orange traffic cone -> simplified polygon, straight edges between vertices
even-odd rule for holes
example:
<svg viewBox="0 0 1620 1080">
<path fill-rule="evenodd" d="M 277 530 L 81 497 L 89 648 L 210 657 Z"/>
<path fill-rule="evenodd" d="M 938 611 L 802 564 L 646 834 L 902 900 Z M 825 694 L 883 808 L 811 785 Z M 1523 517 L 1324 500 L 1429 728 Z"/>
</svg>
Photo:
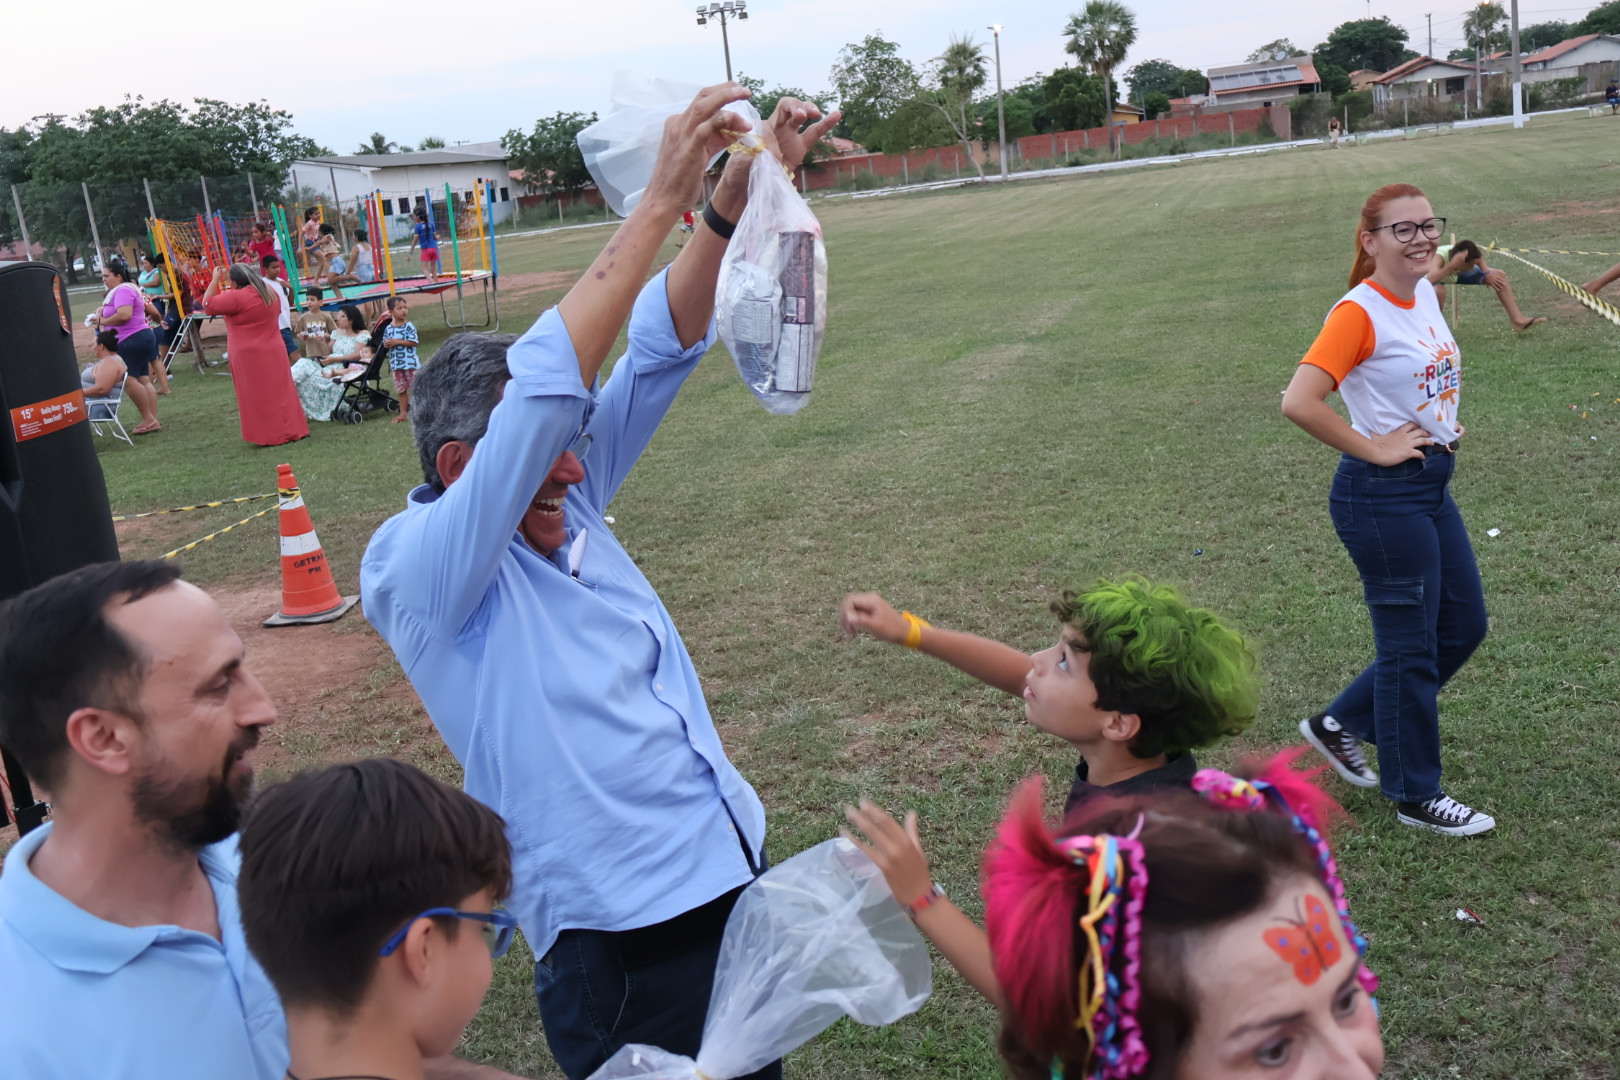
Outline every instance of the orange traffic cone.
<svg viewBox="0 0 1620 1080">
<path fill-rule="evenodd" d="M 358 602 L 359 596 L 345 597 L 339 594 L 290 465 L 278 465 L 278 489 L 280 496 L 280 544 L 283 581 L 282 611 L 268 618 L 263 625 L 269 627 L 330 622 L 338 619 Z"/>
</svg>

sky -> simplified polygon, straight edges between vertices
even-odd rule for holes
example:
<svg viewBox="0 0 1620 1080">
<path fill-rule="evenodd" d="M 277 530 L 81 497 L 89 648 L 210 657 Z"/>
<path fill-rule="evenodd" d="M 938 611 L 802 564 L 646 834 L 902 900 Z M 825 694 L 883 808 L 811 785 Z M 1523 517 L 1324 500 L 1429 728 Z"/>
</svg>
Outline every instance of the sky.
<svg viewBox="0 0 1620 1080">
<path fill-rule="evenodd" d="M 47 4 L 10 4 L 5 18 L 10 48 L 0 98 L 0 127 L 14 128 L 50 112 L 72 116 L 89 107 L 117 104 L 127 94 L 186 102 L 198 97 L 265 102 L 294 114 L 294 129 L 339 154 L 352 153 L 374 130 L 403 145 L 433 134 L 452 143 L 493 139 L 558 111 L 609 112 L 613 75 L 620 69 L 697 83 L 722 82 L 726 72 L 719 25 L 696 26 L 696 0 L 594 0 L 588 3 L 484 3 L 469 7 L 422 0 L 392 0 L 387 5 L 328 0 L 302 25 L 277 25 L 274 13 L 298 9 L 177 1 L 140 10 L 121 0 L 85 0 L 71 9 L 79 26 L 98 29 L 88 41 Z M 830 86 L 829 72 L 842 46 L 879 32 L 919 66 L 940 52 L 954 33 L 991 44 L 988 24 L 1000 22 L 1002 79 L 1007 87 L 1067 63 L 1061 30 L 1084 0 L 751 0 L 748 21 L 728 24 L 733 71 L 815 93 Z M 1384 15 L 1408 29 L 1410 47 L 1425 52 L 1431 10 L 1436 56 L 1462 45 L 1461 22 L 1470 4 L 1457 0 L 1391 6 L 1378 0 L 1226 0 L 1124 0 L 1137 16 L 1138 38 L 1124 66 L 1155 57 L 1198 69 L 1240 62 L 1257 46 L 1283 37 L 1308 51 L 1342 21 Z M 1559 8 L 1572 0 L 1521 0 L 1520 26 L 1548 20 L 1577 21 L 1593 4 Z"/>
</svg>

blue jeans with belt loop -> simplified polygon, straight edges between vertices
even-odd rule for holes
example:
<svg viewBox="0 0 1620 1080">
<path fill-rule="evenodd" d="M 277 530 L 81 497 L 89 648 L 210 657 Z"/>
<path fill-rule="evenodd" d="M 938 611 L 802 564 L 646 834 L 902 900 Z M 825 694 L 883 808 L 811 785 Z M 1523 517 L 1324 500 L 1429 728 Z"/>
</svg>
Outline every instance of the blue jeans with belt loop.
<svg viewBox="0 0 1620 1080">
<path fill-rule="evenodd" d="M 1372 623 L 1377 657 L 1325 711 L 1361 740 L 1376 743 L 1382 792 L 1391 801 L 1421 803 L 1440 793 L 1441 761 L 1437 697 L 1440 689 L 1468 658 L 1486 635 L 1487 619 L 1480 576 L 1465 525 L 1449 489 L 1457 455 L 1443 452 L 1391 466 L 1377 466 L 1345 454 L 1331 483 L 1330 512 L 1334 527 L 1359 571 Z"/>
</svg>

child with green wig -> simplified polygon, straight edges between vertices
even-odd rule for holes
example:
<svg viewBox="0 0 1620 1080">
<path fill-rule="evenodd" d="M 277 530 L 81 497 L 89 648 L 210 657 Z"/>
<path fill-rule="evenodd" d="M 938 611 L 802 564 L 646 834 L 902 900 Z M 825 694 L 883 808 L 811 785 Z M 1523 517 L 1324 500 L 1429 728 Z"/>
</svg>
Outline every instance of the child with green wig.
<svg viewBox="0 0 1620 1080">
<path fill-rule="evenodd" d="M 1199 767 L 1192 751 L 1243 731 L 1256 717 L 1258 698 L 1257 662 L 1243 638 L 1208 610 L 1191 606 L 1174 588 L 1137 579 L 1101 581 L 1082 593 L 1066 592 L 1050 606 L 1062 625 L 1056 644 L 1032 655 L 986 637 L 937 627 L 907 611 L 898 611 L 877 593 L 850 593 L 841 604 L 841 622 L 846 635 L 864 634 L 931 655 L 996 688 L 1024 698 L 1026 717 L 1034 726 L 1071 744 L 1081 756 L 1065 807 L 1065 816 L 1099 793 L 1121 796 L 1172 788 L 1187 789 Z M 984 934 L 934 885 L 921 846 L 915 813 L 907 813 L 904 828 L 880 808 L 864 800 L 845 816 L 872 841 L 867 851 L 883 871 L 897 899 L 951 963 L 992 1002 L 1000 1002 Z"/>
</svg>

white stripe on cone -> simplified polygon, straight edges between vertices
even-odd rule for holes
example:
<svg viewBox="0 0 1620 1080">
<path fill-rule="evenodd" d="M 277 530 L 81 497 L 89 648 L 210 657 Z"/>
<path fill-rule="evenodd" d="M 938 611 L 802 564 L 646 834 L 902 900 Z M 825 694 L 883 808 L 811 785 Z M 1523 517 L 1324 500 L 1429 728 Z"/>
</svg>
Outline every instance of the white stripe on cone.
<svg viewBox="0 0 1620 1080">
<path fill-rule="evenodd" d="M 316 532 L 312 531 L 298 536 L 283 536 L 280 541 L 280 553 L 282 557 L 295 557 L 309 554 L 321 549 Z"/>
<path fill-rule="evenodd" d="M 287 511 L 304 508 L 305 503 L 301 495 L 296 495 L 279 504 L 279 509 L 283 511 Z"/>
</svg>

